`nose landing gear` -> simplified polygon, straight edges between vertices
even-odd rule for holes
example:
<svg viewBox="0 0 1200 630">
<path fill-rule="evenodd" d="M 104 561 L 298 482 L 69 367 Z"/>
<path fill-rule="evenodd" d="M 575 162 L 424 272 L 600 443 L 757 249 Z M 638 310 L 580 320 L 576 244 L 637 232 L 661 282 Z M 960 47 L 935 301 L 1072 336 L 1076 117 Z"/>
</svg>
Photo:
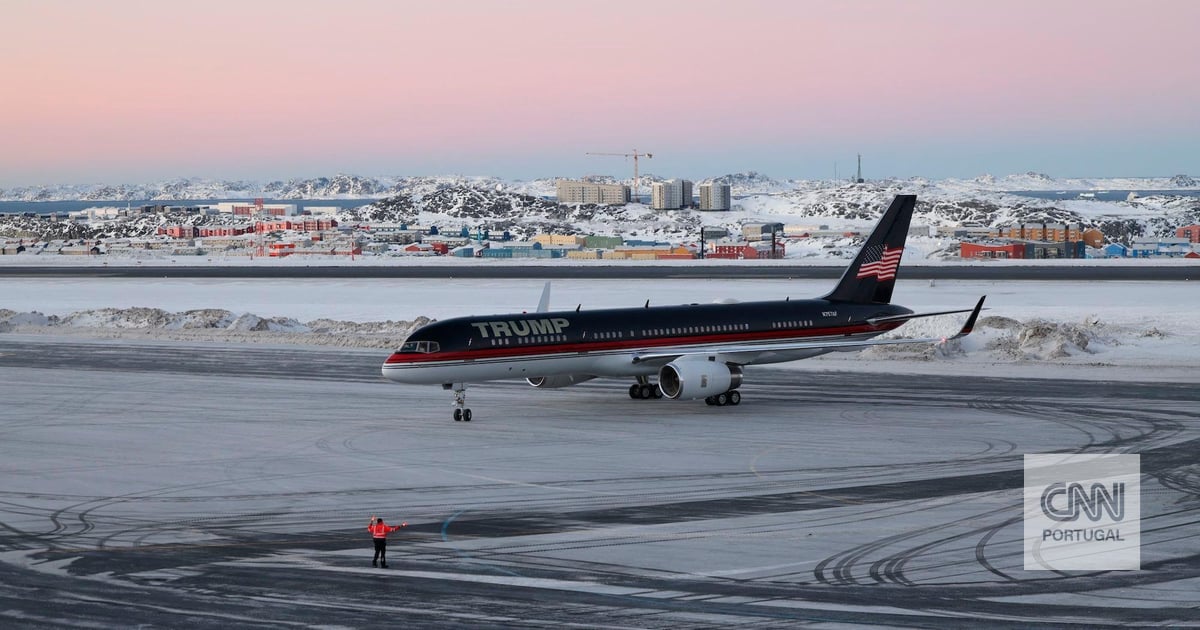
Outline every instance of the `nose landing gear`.
<svg viewBox="0 0 1200 630">
<path fill-rule="evenodd" d="M 453 419 L 457 422 L 461 421 L 468 422 L 472 421 L 472 413 L 470 409 L 466 407 L 466 383 L 443 384 L 443 389 L 453 389 L 454 393 L 454 402 Z"/>
</svg>

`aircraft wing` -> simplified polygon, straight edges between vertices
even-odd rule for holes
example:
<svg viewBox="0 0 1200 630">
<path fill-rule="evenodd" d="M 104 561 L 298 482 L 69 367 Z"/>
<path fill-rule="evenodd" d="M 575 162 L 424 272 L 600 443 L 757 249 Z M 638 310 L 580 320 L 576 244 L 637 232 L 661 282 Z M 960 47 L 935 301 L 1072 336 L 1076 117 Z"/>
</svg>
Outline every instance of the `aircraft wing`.
<svg viewBox="0 0 1200 630">
<path fill-rule="evenodd" d="M 954 310 L 934 312 L 918 313 L 870 318 L 866 319 L 867 323 L 874 325 L 885 322 L 906 321 L 914 319 L 953 314 L 973 312 L 975 309 L 959 309 Z"/>
<path fill-rule="evenodd" d="M 972 332 L 987 296 L 983 296 L 974 308 L 970 310 L 971 314 L 958 333 L 949 337 L 935 338 L 881 339 L 849 340 L 798 341 L 763 344 L 749 344 L 713 347 L 700 352 L 693 350 L 650 352 L 634 355 L 633 363 L 665 364 L 687 354 L 721 355 L 729 363 L 747 363 L 763 353 L 784 351 L 853 349 L 885 345 L 943 343 L 966 336 Z M 939 313 L 920 314 L 916 317 L 962 312 L 967 310 Z M 900 316 L 911 319 L 915 316 Z"/>
</svg>

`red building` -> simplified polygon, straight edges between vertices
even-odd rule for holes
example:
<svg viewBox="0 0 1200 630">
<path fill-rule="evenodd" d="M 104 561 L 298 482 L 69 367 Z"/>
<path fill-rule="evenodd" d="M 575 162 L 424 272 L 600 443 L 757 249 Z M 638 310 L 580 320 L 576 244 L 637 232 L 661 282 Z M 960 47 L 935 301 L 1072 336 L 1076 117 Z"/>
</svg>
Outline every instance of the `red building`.
<svg viewBox="0 0 1200 630">
<path fill-rule="evenodd" d="M 1176 238 L 1186 238 L 1192 243 L 1200 243 L 1200 225 L 1193 224 L 1181 227 L 1176 230 Z"/>
<path fill-rule="evenodd" d="M 259 221 L 254 224 L 254 231 L 259 233 L 277 231 L 289 231 L 293 229 L 291 220 L 274 220 L 272 221 Z"/>
<path fill-rule="evenodd" d="M 706 258 L 721 259 L 772 259 L 772 248 L 770 242 L 765 242 L 756 246 L 745 243 L 725 244 L 714 245 L 713 250 L 705 255 Z M 785 248 L 783 243 L 776 243 L 774 247 L 774 258 L 783 258 L 785 254 Z"/>
<path fill-rule="evenodd" d="M 220 225 L 199 226 L 197 236 L 202 237 L 239 236 L 248 233 L 249 228 L 241 226 Z"/>
<path fill-rule="evenodd" d="M 165 225 L 159 227 L 156 232 L 157 235 L 165 235 L 175 239 L 194 238 L 198 235 L 198 231 L 195 226 L 187 225 Z"/>
<path fill-rule="evenodd" d="M 280 219 L 269 221 L 260 221 L 255 224 L 254 230 L 258 232 L 285 231 L 298 231 L 313 232 L 329 230 L 336 228 L 338 224 L 333 218 L 306 216 L 304 217 L 297 217 L 293 220 L 285 219 Z"/>
<path fill-rule="evenodd" d="M 706 258 L 721 259 L 743 259 L 747 258 L 754 259 L 758 258 L 758 252 L 755 248 L 743 243 L 737 244 L 718 244 L 713 246 L 713 251 L 706 254 Z"/>
<path fill-rule="evenodd" d="M 1006 244 L 992 244 L 963 242 L 960 246 L 960 256 L 965 259 L 982 258 L 1024 259 L 1025 245 L 1020 243 Z"/>
<path fill-rule="evenodd" d="M 271 243 L 268 248 L 268 256 L 273 257 L 285 257 L 290 254 L 295 253 L 296 249 L 295 243 Z"/>
</svg>

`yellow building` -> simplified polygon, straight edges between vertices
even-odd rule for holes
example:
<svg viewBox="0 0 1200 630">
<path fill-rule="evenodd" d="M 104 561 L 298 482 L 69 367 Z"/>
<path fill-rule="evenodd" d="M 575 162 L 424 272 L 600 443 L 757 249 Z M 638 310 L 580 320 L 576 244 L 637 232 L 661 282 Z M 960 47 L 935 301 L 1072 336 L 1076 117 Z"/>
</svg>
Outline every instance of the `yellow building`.
<svg viewBox="0 0 1200 630">
<path fill-rule="evenodd" d="M 545 234 L 541 234 L 534 237 L 533 241 L 544 245 L 559 246 L 573 246 L 582 247 L 585 243 L 586 238 L 573 235 Z"/>
<path fill-rule="evenodd" d="M 1053 223 L 1027 223 L 1022 225 L 1004 226 L 993 229 L 988 235 L 994 238 L 1004 238 L 1022 240 L 1057 242 L 1083 240 L 1083 227 L 1077 223 L 1068 225 Z"/>
</svg>

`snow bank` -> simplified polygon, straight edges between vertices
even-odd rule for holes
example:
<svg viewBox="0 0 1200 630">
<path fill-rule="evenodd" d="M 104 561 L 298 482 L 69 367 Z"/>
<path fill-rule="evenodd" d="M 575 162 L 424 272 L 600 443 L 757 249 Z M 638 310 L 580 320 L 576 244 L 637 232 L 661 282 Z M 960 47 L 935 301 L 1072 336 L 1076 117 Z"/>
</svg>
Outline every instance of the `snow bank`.
<svg viewBox="0 0 1200 630">
<path fill-rule="evenodd" d="M 1110 323 L 1092 314 L 1065 318 L 1034 317 L 1023 319 L 1001 316 L 985 316 L 980 318 L 972 334 L 963 338 L 932 345 L 904 345 L 871 347 L 857 354 L 867 361 L 896 360 L 935 363 L 951 369 L 956 364 L 1056 365 L 1063 367 L 1132 367 L 1144 369 L 1171 368 L 1200 369 L 1195 350 L 1200 341 L 1192 329 L 1172 330 L 1167 322 Z M 953 335 L 963 323 L 962 315 L 914 320 L 897 330 L 886 334 L 882 338 L 944 338 Z M 852 357 L 838 353 L 833 360 Z"/>
<path fill-rule="evenodd" d="M 60 316 L 0 309 L 0 333 L 71 335 L 105 338 L 142 338 L 172 340 L 278 343 L 388 348 L 397 345 L 414 329 L 431 321 L 423 316 L 411 321 L 355 322 L 327 319 L 320 319 L 305 323 L 289 317 L 264 317 L 251 313 L 236 314 L 225 309 L 199 309 L 182 312 L 170 312 L 159 308 L 134 307 L 89 309 Z"/>
<path fill-rule="evenodd" d="M 884 346 L 868 349 L 867 355 L 877 358 L 898 357 L 908 359 L 918 358 L 928 360 L 969 355 L 984 355 L 991 360 L 1025 360 L 1048 361 L 1089 354 L 1094 354 L 1110 346 L 1120 345 L 1119 336 L 1126 333 L 1104 325 L 1093 317 L 1081 322 L 1057 321 L 1035 318 L 1023 321 L 1003 316 L 985 316 L 980 318 L 971 336 L 928 347 L 907 346 Z M 883 338 L 910 338 L 918 336 L 934 338 L 951 336 L 962 323 L 962 315 L 936 317 L 912 321 Z"/>
</svg>

